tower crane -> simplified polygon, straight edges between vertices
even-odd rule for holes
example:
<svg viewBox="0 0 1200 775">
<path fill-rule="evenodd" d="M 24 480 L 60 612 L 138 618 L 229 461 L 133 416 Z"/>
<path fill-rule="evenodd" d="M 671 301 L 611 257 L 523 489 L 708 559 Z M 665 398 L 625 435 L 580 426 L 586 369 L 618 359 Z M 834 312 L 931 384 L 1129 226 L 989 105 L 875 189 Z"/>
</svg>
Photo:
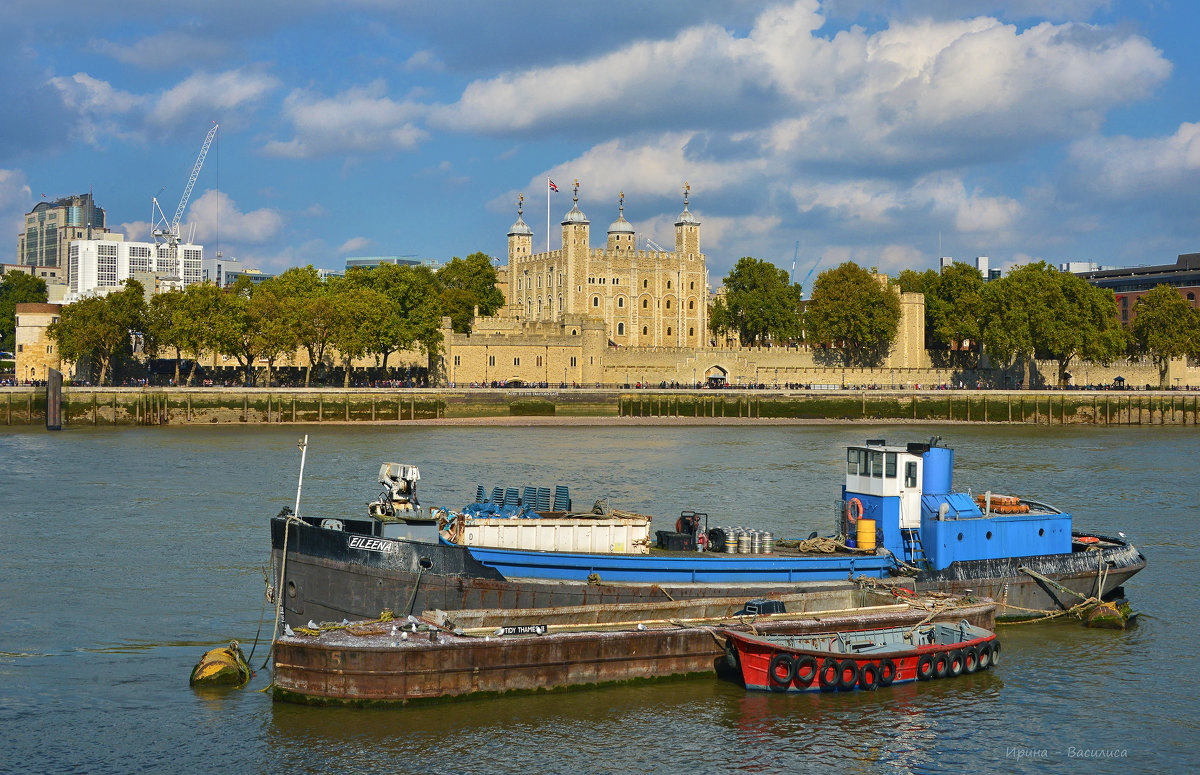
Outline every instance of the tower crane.
<svg viewBox="0 0 1200 775">
<path fill-rule="evenodd" d="M 796 267 L 800 242 L 801 241 L 797 240 L 795 246 L 791 271 L 790 279 L 790 283 L 794 284 L 794 278 Z"/>
<path fill-rule="evenodd" d="M 152 198 L 152 221 L 153 225 L 152 234 L 156 243 L 164 242 L 169 245 L 173 254 L 175 246 L 181 241 L 180 226 L 180 221 L 199 175 L 209 149 L 220 126 L 215 121 L 206 136 L 180 201 L 172 219 L 168 222 L 156 196 Z"/>
<path fill-rule="evenodd" d="M 814 263 L 801 284 L 803 294 L 803 289 L 808 289 L 809 287 L 808 283 L 813 274 L 814 271 L 819 267 L 823 260 L 823 256 L 820 256 Z M 810 292 L 810 299 L 811 297 L 811 290 Z"/>
</svg>

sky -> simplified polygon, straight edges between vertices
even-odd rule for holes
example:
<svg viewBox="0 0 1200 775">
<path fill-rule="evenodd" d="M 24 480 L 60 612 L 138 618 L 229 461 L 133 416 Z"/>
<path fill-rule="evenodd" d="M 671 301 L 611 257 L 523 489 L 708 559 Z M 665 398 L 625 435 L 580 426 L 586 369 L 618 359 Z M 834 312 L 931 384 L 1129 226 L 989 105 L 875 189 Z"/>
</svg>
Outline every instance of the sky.
<svg viewBox="0 0 1200 775">
<path fill-rule="evenodd" d="M 1200 5 L 1188 0 L 694 0 L 688 3 L 617 0 L 594 4 L 368 0 L 178 0 L 172 3 L 9 0 L 0 11 L 0 224 L 10 235 L 0 261 L 13 262 L 23 216 L 36 202 L 92 190 L 112 229 L 147 240 L 154 196 L 171 217 L 212 122 L 221 124 L 182 220 L 210 256 L 219 251 L 268 272 L 305 264 L 339 270 L 348 256 L 396 255 L 440 260 L 482 251 L 504 260 L 520 193 L 537 250 L 546 247 L 547 176 L 561 191 L 549 194 L 551 249 L 557 247 L 574 180 L 598 248 L 625 192 L 625 215 L 640 235 L 670 248 L 686 181 L 714 287 L 742 255 L 770 260 L 800 279 L 848 259 L 889 273 L 935 267 L 941 254 L 964 260 L 987 254 L 994 268 L 1034 261 L 1087 261 L 1116 266 L 1173 263 L 1178 253 L 1200 251 Z"/>
</svg>

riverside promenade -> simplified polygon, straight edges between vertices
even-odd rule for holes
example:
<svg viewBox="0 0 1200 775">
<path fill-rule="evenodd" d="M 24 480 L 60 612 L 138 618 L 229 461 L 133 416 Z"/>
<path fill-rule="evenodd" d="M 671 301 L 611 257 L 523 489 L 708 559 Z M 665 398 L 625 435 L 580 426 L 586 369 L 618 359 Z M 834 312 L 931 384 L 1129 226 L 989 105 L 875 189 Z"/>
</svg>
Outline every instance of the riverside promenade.
<svg viewBox="0 0 1200 775">
<path fill-rule="evenodd" d="M 61 413 L 63 427 L 348 423 L 482 425 L 798 424 L 853 421 L 1011 423 L 1034 425 L 1198 425 L 1200 391 L 897 389 L 710 389 L 442 388 L 287 388 L 63 387 Z M 0 425 L 14 429 L 44 426 L 47 408 L 45 387 L 0 387 Z"/>
</svg>

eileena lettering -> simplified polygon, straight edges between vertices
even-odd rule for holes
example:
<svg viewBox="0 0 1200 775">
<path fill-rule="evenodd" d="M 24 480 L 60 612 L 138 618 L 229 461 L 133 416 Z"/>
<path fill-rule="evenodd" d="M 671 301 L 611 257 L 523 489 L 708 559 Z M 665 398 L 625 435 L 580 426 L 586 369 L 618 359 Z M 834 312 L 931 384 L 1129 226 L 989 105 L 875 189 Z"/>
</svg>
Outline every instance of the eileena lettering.
<svg viewBox="0 0 1200 775">
<path fill-rule="evenodd" d="M 395 543 L 389 540 L 370 537 L 356 536 L 351 538 L 349 545 L 351 548 L 386 553 L 391 552 L 395 552 L 397 548 Z"/>
</svg>

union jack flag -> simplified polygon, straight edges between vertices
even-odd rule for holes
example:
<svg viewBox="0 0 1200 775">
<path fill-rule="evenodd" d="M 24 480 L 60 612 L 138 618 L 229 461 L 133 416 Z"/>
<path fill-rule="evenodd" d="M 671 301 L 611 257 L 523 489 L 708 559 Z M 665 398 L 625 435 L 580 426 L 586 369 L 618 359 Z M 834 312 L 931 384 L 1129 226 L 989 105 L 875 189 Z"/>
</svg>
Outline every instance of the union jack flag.
<svg viewBox="0 0 1200 775">
<path fill-rule="evenodd" d="M 549 189 L 555 192 L 559 192 L 559 190 L 555 183 L 551 179 L 547 179 Z"/>
</svg>

